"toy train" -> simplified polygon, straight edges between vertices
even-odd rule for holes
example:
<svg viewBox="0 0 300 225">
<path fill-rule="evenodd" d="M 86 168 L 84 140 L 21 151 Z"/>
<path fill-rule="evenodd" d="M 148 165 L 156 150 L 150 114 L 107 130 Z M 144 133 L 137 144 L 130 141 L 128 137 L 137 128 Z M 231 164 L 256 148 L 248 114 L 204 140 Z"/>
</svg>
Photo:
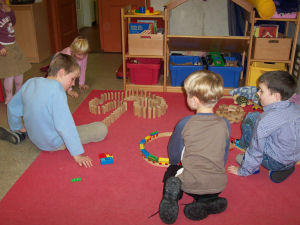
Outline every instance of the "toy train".
<svg viewBox="0 0 300 225">
<path fill-rule="evenodd" d="M 169 158 L 158 157 L 149 153 L 145 148 L 145 145 L 150 141 L 158 137 L 158 131 L 157 131 L 150 133 L 150 136 L 146 136 L 145 138 L 141 140 L 139 144 L 140 146 L 141 155 L 150 162 L 155 163 L 153 164 L 165 165 L 165 166 L 169 165 Z"/>
</svg>

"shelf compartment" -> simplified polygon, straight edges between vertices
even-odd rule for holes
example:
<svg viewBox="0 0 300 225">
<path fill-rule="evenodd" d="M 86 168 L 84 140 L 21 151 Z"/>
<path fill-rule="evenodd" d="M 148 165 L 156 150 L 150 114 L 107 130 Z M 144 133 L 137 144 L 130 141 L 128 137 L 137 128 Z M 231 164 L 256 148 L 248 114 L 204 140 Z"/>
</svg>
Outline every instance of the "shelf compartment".
<svg viewBox="0 0 300 225">
<path fill-rule="evenodd" d="M 251 37 L 241 36 L 193 36 L 171 35 L 167 35 L 167 43 L 170 50 L 175 51 L 183 51 L 190 50 L 199 51 L 199 50 L 208 52 L 212 51 L 229 52 L 243 52 L 248 50 L 248 44 Z"/>
<path fill-rule="evenodd" d="M 164 36 L 163 34 L 128 34 L 128 53 L 131 55 L 156 55 L 163 56 Z"/>
</svg>

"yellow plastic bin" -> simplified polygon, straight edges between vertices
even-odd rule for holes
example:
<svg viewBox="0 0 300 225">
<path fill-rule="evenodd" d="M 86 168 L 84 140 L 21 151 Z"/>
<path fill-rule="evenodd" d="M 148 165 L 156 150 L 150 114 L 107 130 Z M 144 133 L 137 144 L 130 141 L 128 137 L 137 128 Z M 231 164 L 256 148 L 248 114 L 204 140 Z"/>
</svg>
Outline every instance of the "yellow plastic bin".
<svg viewBox="0 0 300 225">
<path fill-rule="evenodd" d="M 286 65 L 283 63 L 273 63 L 257 62 L 253 62 L 253 63 L 250 67 L 250 71 L 248 80 L 246 82 L 246 86 L 256 86 L 257 79 L 264 73 L 270 71 L 275 71 L 279 70 L 286 71 Z"/>
</svg>

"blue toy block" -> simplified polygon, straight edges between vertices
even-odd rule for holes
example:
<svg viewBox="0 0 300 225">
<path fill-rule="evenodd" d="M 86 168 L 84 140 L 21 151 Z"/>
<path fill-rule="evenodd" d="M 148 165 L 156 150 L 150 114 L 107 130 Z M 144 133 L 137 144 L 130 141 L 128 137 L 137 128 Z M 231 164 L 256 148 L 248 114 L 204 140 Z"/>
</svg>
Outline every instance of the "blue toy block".
<svg viewBox="0 0 300 225">
<path fill-rule="evenodd" d="M 149 154 L 149 153 L 146 149 L 143 149 L 141 150 L 142 154 L 146 157 L 144 158 L 148 158 Z"/>
<path fill-rule="evenodd" d="M 100 161 L 101 165 L 113 164 L 113 157 L 108 157 L 104 158 L 101 158 Z"/>
<path fill-rule="evenodd" d="M 144 140 L 143 138 L 140 142 L 140 144 L 145 144 L 146 142 L 145 138 Z"/>
</svg>

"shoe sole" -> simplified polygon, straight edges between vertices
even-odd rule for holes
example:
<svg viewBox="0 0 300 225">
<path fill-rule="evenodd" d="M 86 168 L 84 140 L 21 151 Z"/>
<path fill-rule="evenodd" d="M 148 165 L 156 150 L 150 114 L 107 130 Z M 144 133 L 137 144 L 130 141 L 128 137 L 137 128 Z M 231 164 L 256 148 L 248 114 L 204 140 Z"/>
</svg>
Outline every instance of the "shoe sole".
<svg viewBox="0 0 300 225">
<path fill-rule="evenodd" d="M 172 224 L 176 221 L 178 214 L 179 209 L 178 204 L 178 196 L 180 192 L 181 188 L 181 183 L 179 179 L 174 177 L 170 177 L 167 181 L 165 187 L 165 192 L 162 200 L 159 207 L 159 214 L 162 221 L 167 224 Z"/>
<path fill-rule="evenodd" d="M 275 183 L 280 183 L 287 179 L 294 171 L 295 170 L 295 166 L 292 167 L 287 170 L 283 171 L 270 171 L 269 174 L 270 179 Z"/>
<path fill-rule="evenodd" d="M 227 200 L 224 198 L 223 198 L 220 197 L 216 199 L 212 201 L 207 202 L 207 210 L 209 214 L 216 214 L 221 213 L 225 211 L 227 207 Z"/>
<path fill-rule="evenodd" d="M 18 142 L 18 137 L 14 135 L 10 132 L 4 128 L 0 127 L 0 140 L 5 140 L 11 142 L 9 143 L 17 144 Z"/>
<path fill-rule="evenodd" d="M 207 207 L 207 203 L 201 202 L 192 202 L 194 203 L 187 204 L 184 209 L 184 213 L 187 218 L 191 220 L 197 221 L 205 219 L 209 214 L 208 215 Z"/>
</svg>

